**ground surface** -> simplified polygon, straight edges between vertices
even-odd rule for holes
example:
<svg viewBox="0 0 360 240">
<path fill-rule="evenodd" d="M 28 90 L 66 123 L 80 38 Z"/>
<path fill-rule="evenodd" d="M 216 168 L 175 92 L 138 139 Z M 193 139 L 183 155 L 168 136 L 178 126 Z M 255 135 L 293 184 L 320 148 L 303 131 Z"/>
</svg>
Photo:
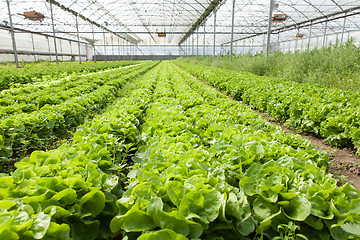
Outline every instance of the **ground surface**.
<svg viewBox="0 0 360 240">
<path fill-rule="evenodd" d="M 295 131 L 286 127 L 283 125 L 276 122 L 261 114 L 264 117 L 270 122 L 274 124 L 278 125 L 287 133 L 294 134 L 298 134 L 305 138 L 309 140 L 313 146 L 314 146 L 319 150 L 324 150 L 329 154 L 331 163 L 329 172 L 335 175 L 333 176 L 341 181 L 338 183 L 340 184 L 347 182 L 351 183 L 354 187 L 360 190 L 360 157 L 355 154 L 356 151 L 353 149 L 345 148 L 341 149 L 334 147 L 330 146 L 325 140 L 312 135 L 307 133 L 298 133 Z"/>
<path fill-rule="evenodd" d="M 324 150 L 329 154 L 330 160 L 330 167 L 329 172 L 333 174 L 335 178 L 339 180 L 338 184 L 341 185 L 347 182 L 353 185 L 356 189 L 360 190 L 360 157 L 355 154 L 356 150 L 347 148 L 342 148 L 342 149 L 331 146 L 323 139 L 315 136 L 311 134 L 303 132 L 299 133 L 292 129 L 290 129 L 278 122 L 273 120 L 272 118 L 263 113 L 253 110 L 270 122 L 279 126 L 287 133 L 300 135 L 304 138 L 308 139 L 314 147 L 319 150 Z M 211 86 L 201 79 L 198 79 L 209 86 Z M 229 96 L 228 96 L 231 100 L 238 101 Z M 223 94 L 223 92 L 217 91 Z"/>
</svg>

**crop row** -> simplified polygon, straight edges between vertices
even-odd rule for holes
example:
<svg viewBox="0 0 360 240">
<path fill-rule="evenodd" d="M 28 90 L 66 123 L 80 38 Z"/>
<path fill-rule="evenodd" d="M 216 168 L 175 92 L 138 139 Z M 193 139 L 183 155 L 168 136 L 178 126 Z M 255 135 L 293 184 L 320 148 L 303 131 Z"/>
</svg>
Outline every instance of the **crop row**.
<svg viewBox="0 0 360 240">
<path fill-rule="evenodd" d="M 137 65 L 133 65 L 119 69 L 113 69 L 112 71 L 92 73 L 91 75 L 84 75 L 76 76 L 62 80 L 60 85 L 53 86 L 53 85 L 37 87 L 26 87 L 22 88 L 22 91 L 4 91 L 0 93 L 1 100 L 0 101 L 0 118 L 10 117 L 12 114 L 27 113 L 39 110 L 41 108 L 45 105 L 52 105 L 59 104 L 70 98 L 94 91 L 99 87 L 105 84 L 112 79 L 116 79 L 124 75 L 141 68 L 148 63 L 144 63 Z"/>
<path fill-rule="evenodd" d="M 151 97 L 152 80 L 146 79 L 138 88 L 127 96 L 118 100 L 103 114 L 96 117 L 91 121 L 79 127 L 71 145 L 65 144 L 58 149 L 45 152 L 34 151 L 29 158 L 25 158 L 16 164 L 17 169 L 11 176 L 3 174 L 0 178 L 0 239 L 62 239 L 88 239 L 108 239 L 112 234 L 109 228 L 109 222 L 116 213 L 117 209 L 114 201 L 123 195 L 124 177 L 127 152 L 136 145 L 140 138 L 140 125 L 141 117 Z M 147 73 L 146 77 L 152 77 L 151 73 Z"/>
<path fill-rule="evenodd" d="M 312 84 L 304 83 L 298 83 L 272 78 L 257 76 L 252 74 L 220 69 L 198 65 L 193 65 L 182 62 L 177 62 L 177 64 L 222 91 L 260 111 L 265 112 L 278 121 L 282 122 L 295 129 L 301 130 L 315 134 L 322 137 L 329 143 L 336 146 L 354 146 L 360 153 L 360 104 L 358 100 L 360 96 L 360 91 L 347 91 L 335 88 L 331 89 Z"/>
<path fill-rule="evenodd" d="M 285 133 L 278 127 L 267 122 L 241 103 L 232 101 L 169 62 L 163 62 L 145 74 L 138 82 L 139 88 L 118 101 L 104 114 L 79 127 L 71 145 L 64 144 L 58 149 L 47 152 L 35 152 L 15 165 L 18 169 L 11 176 L 3 174 L 0 180 L 0 219 L 0 239 L 99 239 L 122 238 L 130 240 L 171 239 L 185 240 L 192 239 L 357 239 L 360 234 L 360 192 L 348 184 L 338 187 L 336 181 L 327 173 L 328 155 L 317 150 L 301 137 Z"/>
<path fill-rule="evenodd" d="M 132 71 L 125 70 L 125 72 L 121 69 L 111 72 L 111 74 L 104 74 L 98 77 L 102 81 L 98 81 L 99 87 L 94 91 L 78 96 L 72 97 L 61 103 L 53 105 L 45 105 L 40 110 L 29 113 L 23 113 L 14 115 L 0 121 L 0 147 L 1 159 L 5 160 L 10 157 L 14 158 L 18 158 L 29 152 L 36 150 L 42 150 L 46 149 L 57 140 L 62 139 L 72 130 L 102 109 L 118 95 L 118 90 L 128 81 L 144 73 L 156 64 L 156 62 L 149 62 L 140 66 L 134 66 Z M 94 75 L 89 78 L 93 79 Z"/>
<path fill-rule="evenodd" d="M 188 74 L 167 64 L 163 69 L 154 92 L 153 99 L 146 112 L 141 136 L 144 143 L 135 154 L 133 170 L 129 173 L 130 183 L 126 192 L 117 202 L 119 213 L 110 223 L 111 231 L 120 234 L 127 239 L 147 240 L 152 239 L 284 239 L 293 237 L 299 239 L 356 239 L 360 234 L 359 200 L 360 192 L 348 184 L 338 188 L 335 180 L 327 172 L 328 156 L 309 146 L 309 142 L 298 136 L 286 134 L 277 127 L 268 123 L 243 105 L 225 98 L 213 89 L 206 87 Z"/>
<path fill-rule="evenodd" d="M 106 69 L 119 67 L 139 63 L 135 61 L 122 61 L 120 62 L 100 62 L 96 63 L 92 62 L 85 62 L 82 64 L 75 62 L 71 62 L 61 63 L 57 65 L 53 63 L 44 62 L 44 63 L 29 64 L 21 69 L 5 68 L 5 67 L 0 69 L 0 90 L 7 89 L 15 84 L 19 84 L 30 83 L 40 81 L 45 81 L 52 80 L 56 77 L 64 77 L 69 75 L 73 73 L 86 73 L 100 71 Z"/>
</svg>

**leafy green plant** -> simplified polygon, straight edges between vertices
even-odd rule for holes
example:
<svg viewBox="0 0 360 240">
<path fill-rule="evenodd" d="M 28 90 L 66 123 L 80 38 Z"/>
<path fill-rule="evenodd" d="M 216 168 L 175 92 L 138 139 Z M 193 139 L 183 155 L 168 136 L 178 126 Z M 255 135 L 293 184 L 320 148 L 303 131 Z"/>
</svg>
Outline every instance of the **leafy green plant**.
<svg viewBox="0 0 360 240">
<path fill-rule="evenodd" d="M 295 129 L 313 133 L 324 138 L 331 144 L 337 146 L 353 146 L 358 150 L 360 145 L 359 122 L 359 104 L 357 100 L 359 97 L 359 92 L 325 88 L 320 86 L 306 83 L 296 83 L 275 78 L 261 77 L 247 73 L 242 73 L 197 65 L 177 61 L 176 63 L 220 90 L 238 100 L 242 100 L 243 102 L 260 111 L 267 113 L 278 121 L 282 122 Z"/>
<path fill-rule="evenodd" d="M 344 89 L 345 90 L 360 90 L 360 80 L 359 76 L 360 70 L 360 48 L 354 44 L 350 39 L 347 43 L 341 45 L 337 43 L 325 48 L 309 50 L 301 52 L 291 53 L 275 52 L 267 56 L 261 53 L 255 55 L 249 54 L 234 56 L 230 63 L 229 56 L 217 56 L 214 62 L 211 57 L 202 58 L 188 57 L 186 58 L 182 57 L 180 61 L 185 61 L 193 64 L 198 63 L 203 65 L 244 72 L 248 72 L 262 76 L 275 77 L 302 83 L 306 82 L 314 84 L 318 84 L 327 87 Z"/>
<path fill-rule="evenodd" d="M 16 164 L 17 170 L 10 175 L 3 174 L 0 180 L 0 220 L 0 237 L 10 239 L 22 238 L 37 239 L 109 239 L 113 238 L 136 239 L 254 239 L 262 236 L 267 239 L 279 238 L 298 239 L 358 239 L 360 222 L 359 204 L 360 192 L 348 184 L 338 187 L 335 180 L 327 171 L 329 160 L 328 155 L 315 149 L 305 140 L 298 136 L 286 134 L 278 127 L 267 122 L 240 102 L 232 101 L 169 62 L 163 62 L 137 80 L 137 89 L 120 99 L 105 113 L 78 127 L 73 142 L 47 152 L 36 152 Z M 126 181 L 119 175 L 119 171 L 128 175 Z"/>
<path fill-rule="evenodd" d="M 85 62 L 81 65 L 76 62 L 67 62 L 58 64 L 49 62 L 31 63 L 22 64 L 22 69 L 16 69 L 14 64 L 0 65 L 0 91 L 12 87 L 17 87 L 27 83 L 52 81 L 56 78 L 62 78 L 67 76 L 73 73 L 79 74 L 80 73 L 85 73 L 94 72 L 111 68 L 116 68 L 122 66 L 130 65 L 138 63 L 138 61 L 123 61 L 119 62 L 100 62 L 96 63 L 92 62 Z"/>
</svg>

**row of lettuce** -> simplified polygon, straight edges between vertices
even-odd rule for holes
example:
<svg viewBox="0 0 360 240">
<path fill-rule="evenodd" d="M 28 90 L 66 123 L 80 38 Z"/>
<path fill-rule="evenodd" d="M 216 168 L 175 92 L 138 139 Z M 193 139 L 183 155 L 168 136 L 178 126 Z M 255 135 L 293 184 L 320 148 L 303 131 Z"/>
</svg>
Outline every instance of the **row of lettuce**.
<svg viewBox="0 0 360 240">
<path fill-rule="evenodd" d="M 34 150 L 43 150 L 47 149 L 57 141 L 68 137 L 72 130 L 97 114 L 117 97 L 122 86 L 130 80 L 144 73 L 154 66 L 157 62 L 144 62 L 144 63 L 116 69 L 116 70 L 83 76 L 79 78 L 67 78 L 61 82 L 60 86 L 30 87 L 31 91 L 22 91 L 30 86 L 19 87 L 15 91 L 7 91 L 2 102 L 17 102 L 10 106 L 0 106 L 0 111 L 6 112 L 0 122 L 0 161 L 3 163 L 9 159 L 17 159 L 23 157 L 30 152 Z"/>
<path fill-rule="evenodd" d="M 85 62 L 81 64 L 77 62 L 67 62 L 56 64 L 51 62 L 29 63 L 23 64 L 22 68 L 18 69 L 13 67 L 0 66 L 0 90 L 7 89 L 13 86 L 20 84 L 31 83 L 41 81 L 51 81 L 55 78 L 68 76 L 72 74 L 87 73 L 99 71 L 111 68 L 115 68 L 123 66 L 135 64 L 140 61 L 118 61 L 116 62 Z"/>
<path fill-rule="evenodd" d="M 348 184 L 338 187 L 336 181 L 327 171 L 329 159 L 325 153 L 318 151 L 301 137 L 284 133 L 280 128 L 270 124 L 239 102 L 232 101 L 169 62 L 163 62 L 136 80 L 136 89 L 114 103 L 105 113 L 78 127 L 71 144 L 64 144 L 58 149 L 45 152 L 36 152 L 16 164 L 17 170 L 10 175 L 3 174 L 0 179 L 0 239 L 107 239 L 116 238 L 145 240 L 150 239 L 296 239 L 358 239 L 360 235 L 360 192 Z"/>
<path fill-rule="evenodd" d="M 127 154 L 130 150 L 139 140 L 140 117 L 150 99 L 151 87 L 151 82 L 146 80 L 143 87 L 140 86 L 128 96 L 117 100 L 105 113 L 78 127 L 77 131 L 71 144 L 64 144 L 60 148 L 46 152 L 33 152 L 31 156 L 16 163 L 17 170 L 10 175 L 3 174 L 0 178 L 0 239 L 71 239 L 108 239 L 111 234 L 109 227 L 110 222 L 118 210 L 115 201 L 123 195 L 122 186 L 126 183 L 121 176 L 125 173 L 124 166 Z"/>
<path fill-rule="evenodd" d="M 231 96 L 236 100 L 240 100 L 261 112 L 265 112 L 275 119 L 292 128 L 312 133 L 322 137 L 329 143 L 336 146 L 354 146 L 360 153 L 360 103 L 358 100 L 360 97 L 360 91 L 347 91 L 335 88 L 327 88 L 312 84 L 304 83 L 297 83 L 273 78 L 257 76 L 249 73 L 243 73 L 198 65 L 189 64 L 177 60 L 177 64 L 221 91 Z"/>
</svg>

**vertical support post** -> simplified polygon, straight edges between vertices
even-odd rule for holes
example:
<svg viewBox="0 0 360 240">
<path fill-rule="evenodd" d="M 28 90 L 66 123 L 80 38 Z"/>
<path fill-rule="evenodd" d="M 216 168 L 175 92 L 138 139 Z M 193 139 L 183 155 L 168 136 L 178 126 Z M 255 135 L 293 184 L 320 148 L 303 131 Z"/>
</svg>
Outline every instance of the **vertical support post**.
<svg viewBox="0 0 360 240">
<path fill-rule="evenodd" d="M 114 49 L 113 36 L 111 36 L 112 52 L 112 55 L 113 59 L 111 60 L 115 61 L 115 56 Z"/>
<path fill-rule="evenodd" d="M 233 0 L 232 9 L 232 18 L 231 33 L 231 38 L 230 53 L 230 61 L 232 61 L 233 49 L 234 32 L 234 20 L 235 10 L 235 6 L 236 0 Z"/>
<path fill-rule="evenodd" d="M 103 35 L 104 49 L 104 54 L 105 62 L 107 62 L 106 46 L 106 44 L 105 31 L 103 28 Z"/>
<path fill-rule="evenodd" d="M 206 29 L 205 26 L 206 28 L 205 23 L 204 21 L 204 31 L 203 38 L 204 36 L 203 43 L 203 59 L 205 59 L 205 39 L 206 41 L 205 37 L 205 33 Z"/>
<path fill-rule="evenodd" d="M 326 44 L 326 40 L 327 26 L 327 20 L 325 23 L 324 35 L 323 42 L 323 46 L 324 48 Z"/>
<path fill-rule="evenodd" d="M 271 34 L 272 23 L 272 19 L 273 11 L 275 3 L 275 0 L 270 0 L 269 14 L 268 21 L 267 39 L 266 46 L 266 54 L 269 55 L 270 51 Z"/>
<path fill-rule="evenodd" d="M 152 44 L 151 46 L 152 42 L 151 44 L 151 39 L 149 39 L 149 51 L 151 61 L 152 59 Z M 182 55 L 181 50 L 181 46 L 180 44 L 179 55 Z"/>
<path fill-rule="evenodd" d="M 78 20 L 78 14 L 76 14 L 76 24 L 77 34 L 78 50 L 79 60 L 79 64 L 82 64 L 81 59 L 80 44 L 79 35 Z"/>
<path fill-rule="evenodd" d="M 278 45 L 278 49 L 277 50 L 281 51 L 281 47 L 280 38 L 280 33 L 278 33 L 278 41 L 277 39 Z"/>
<path fill-rule="evenodd" d="M 316 43 L 316 47 L 318 47 L 318 45 L 319 37 L 317 37 Z"/>
<path fill-rule="evenodd" d="M 301 43 L 301 47 L 300 51 L 302 51 L 303 47 L 303 41 L 304 39 L 302 37 Z"/>
<path fill-rule="evenodd" d="M 57 45 L 56 41 L 55 30 L 54 24 L 53 13 L 52 3 L 53 2 L 49 1 L 50 7 L 51 16 L 52 28 L 53 31 L 54 45 L 56 59 L 56 63 L 59 64 L 58 59 Z"/>
<path fill-rule="evenodd" d="M 295 48 L 295 52 L 297 52 L 298 48 L 298 40 L 299 36 L 298 38 L 299 34 L 299 26 L 297 29 L 296 37 Z"/>
<path fill-rule="evenodd" d="M 290 48 L 291 50 L 291 40 L 289 40 L 289 50 L 288 48 L 289 52 L 291 52 Z"/>
<path fill-rule="evenodd" d="M 215 60 L 215 56 L 216 40 L 216 21 L 217 13 L 217 9 L 214 9 L 214 20 L 213 35 L 213 61 Z"/>
<path fill-rule="evenodd" d="M 93 23 L 92 25 L 92 31 L 93 45 L 93 55 L 94 63 L 96 63 L 96 56 L 95 43 L 94 28 Z"/>
<path fill-rule="evenodd" d="M 199 29 L 197 29 L 197 54 L 196 54 L 198 58 L 199 54 Z"/>
<path fill-rule="evenodd" d="M 186 57 L 187 55 L 187 40 L 185 40 L 184 43 L 184 51 Z"/>
<path fill-rule="evenodd" d="M 130 49 L 132 53 L 131 54 L 131 60 L 133 60 L 134 54 L 134 44 L 129 45 L 132 47 Z"/>
<path fill-rule="evenodd" d="M 120 38 L 118 38 L 118 51 L 119 57 L 119 61 L 121 61 L 121 57 L 120 46 Z"/>
<path fill-rule="evenodd" d="M 309 37 L 307 49 L 309 52 L 310 47 L 310 43 L 312 35 L 312 21 L 311 23 L 309 33 Z"/>
<path fill-rule="evenodd" d="M 244 40 L 243 44 L 243 48 L 242 55 L 246 54 L 245 53 L 245 46 L 246 40 Z"/>
<path fill-rule="evenodd" d="M 254 43 L 254 38 L 252 38 L 252 42 L 251 51 L 251 55 L 253 55 Z"/>
<path fill-rule="evenodd" d="M 344 31 L 345 31 L 346 23 L 346 18 L 347 14 L 345 12 L 345 15 L 343 25 L 341 37 L 341 43 L 343 43 Z"/>
<path fill-rule="evenodd" d="M 69 39 L 70 48 L 71 56 L 71 61 L 72 59 L 73 55 L 72 44 L 72 43 Z"/>
<path fill-rule="evenodd" d="M 34 53 L 33 52 L 34 56 L 34 60 L 36 63 L 36 56 L 35 45 L 33 35 L 33 33 L 30 33 L 31 38 L 32 42 L 33 51 Z"/>
<path fill-rule="evenodd" d="M 194 36 L 192 33 L 192 39 L 191 40 L 192 44 L 191 55 L 192 57 L 194 54 Z"/>
<path fill-rule="evenodd" d="M 51 61 L 51 53 L 50 50 L 51 52 L 50 45 L 49 38 L 47 35 L 46 37 L 48 45 L 49 57 L 49 61 Z"/>
<path fill-rule="evenodd" d="M 126 50 L 125 47 L 125 43 L 124 40 L 122 44 L 123 52 L 123 56 L 126 56 L 125 55 Z M 124 59 L 125 57 L 122 58 Z"/>
<path fill-rule="evenodd" d="M 188 55 L 191 56 L 191 37 L 190 37 L 186 40 L 188 40 Z"/>
<path fill-rule="evenodd" d="M 62 44 L 62 40 L 60 39 L 59 41 L 60 45 L 60 49 L 62 61 L 63 63 L 64 59 L 63 51 Z"/>
<path fill-rule="evenodd" d="M 20 68 L 19 61 L 18 63 L 18 58 L 16 44 L 14 32 L 12 21 L 11 13 L 10 4 L 9 0 L 6 0 L 7 4 L 9 20 L 10 26 L 10 30 L 12 41 L 13 48 L 14 54 L 14 58 L 16 65 L 17 68 Z"/>
</svg>

